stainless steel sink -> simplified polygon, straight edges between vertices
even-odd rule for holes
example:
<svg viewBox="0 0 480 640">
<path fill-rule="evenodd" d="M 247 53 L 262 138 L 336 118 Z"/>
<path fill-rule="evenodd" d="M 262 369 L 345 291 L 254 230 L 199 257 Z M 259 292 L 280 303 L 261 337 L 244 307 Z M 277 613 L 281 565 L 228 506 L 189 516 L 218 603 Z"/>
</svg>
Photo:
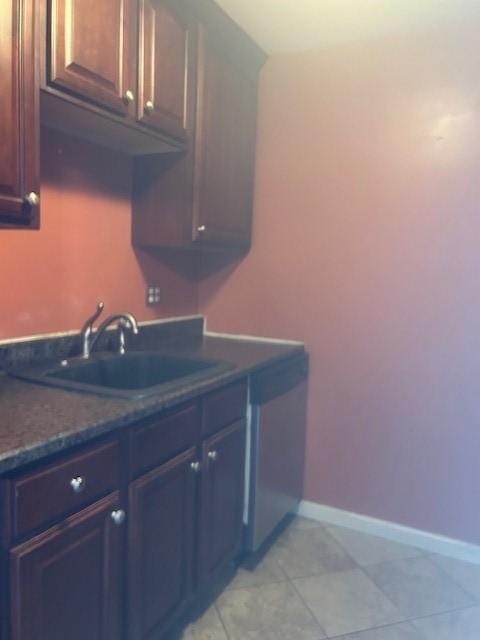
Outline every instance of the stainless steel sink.
<svg viewBox="0 0 480 640">
<path fill-rule="evenodd" d="M 57 387 L 103 395 L 136 399 L 196 382 L 208 377 L 217 375 L 234 368 L 231 363 L 205 359 L 193 359 L 160 354 L 155 352 L 130 352 L 124 355 L 112 354 L 98 354 L 86 360 L 74 359 L 60 365 L 9 372 L 13 376 L 26 380 Z"/>
</svg>

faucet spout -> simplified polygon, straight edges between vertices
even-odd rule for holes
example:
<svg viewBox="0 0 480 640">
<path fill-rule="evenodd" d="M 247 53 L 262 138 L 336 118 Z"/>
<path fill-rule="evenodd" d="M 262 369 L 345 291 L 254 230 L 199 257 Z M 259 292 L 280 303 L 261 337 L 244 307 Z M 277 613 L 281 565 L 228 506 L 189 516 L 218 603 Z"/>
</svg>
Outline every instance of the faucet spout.
<svg viewBox="0 0 480 640">
<path fill-rule="evenodd" d="M 137 335 L 139 332 L 137 319 L 131 313 L 125 312 L 119 313 L 113 314 L 104 320 L 91 340 L 89 347 L 89 355 L 91 354 L 95 346 L 100 338 L 109 326 L 115 323 L 117 323 L 120 339 L 120 346 L 119 350 L 121 354 L 124 354 L 126 350 L 124 329 L 129 329 L 133 334 Z"/>
</svg>

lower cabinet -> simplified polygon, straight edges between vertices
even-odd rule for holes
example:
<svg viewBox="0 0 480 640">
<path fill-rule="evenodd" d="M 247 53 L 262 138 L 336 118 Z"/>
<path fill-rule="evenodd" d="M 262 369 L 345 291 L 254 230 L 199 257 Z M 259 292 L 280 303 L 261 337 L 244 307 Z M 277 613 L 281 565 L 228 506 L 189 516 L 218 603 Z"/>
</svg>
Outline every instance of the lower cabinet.
<svg viewBox="0 0 480 640">
<path fill-rule="evenodd" d="M 130 636 L 131 640 L 140 640 L 151 637 L 152 633 L 168 626 L 171 620 L 178 615 L 187 602 L 192 589 L 194 538 L 193 526 L 195 513 L 196 449 L 191 449 L 130 484 L 129 517 L 128 585 Z"/>
<path fill-rule="evenodd" d="M 211 581 L 224 564 L 237 555 L 241 548 L 244 486 L 245 432 L 245 421 L 241 420 L 205 441 L 203 445 L 203 470 L 200 517 L 199 554 L 199 575 L 201 583 Z"/>
<path fill-rule="evenodd" d="M 5 518 L 0 537 L 0 640 L 160 640 L 181 618 L 232 566 L 241 548 L 244 485 L 246 385 L 243 381 L 213 392 L 196 401 L 134 426 L 123 434 L 0 479 L 0 501 Z M 7 557 L 9 594 L 2 593 L 2 557 Z M 2 637 L 2 611 L 8 611 L 8 629 Z M 21 520 L 17 515 L 26 511 L 32 517 Z"/>
<path fill-rule="evenodd" d="M 197 458 L 197 449 L 193 448 L 138 479 L 130 485 L 128 583 L 130 640 L 144 640 L 157 639 L 185 609 L 194 591 L 214 581 L 218 573 L 236 557 L 241 548 L 244 483 L 245 421 L 239 421 L 203 443 L 201 460 Z"/>
<path fill-rule="evenodd" d="M 119 494 L 115 493 L 27 542 L 12 549 L 10 556 L 11 584 L 11 640 L 116 640 L 122 637 L 123 582 L 124 528 L 123 524 L 124 512 L 120 509 Z"/>
</svg>

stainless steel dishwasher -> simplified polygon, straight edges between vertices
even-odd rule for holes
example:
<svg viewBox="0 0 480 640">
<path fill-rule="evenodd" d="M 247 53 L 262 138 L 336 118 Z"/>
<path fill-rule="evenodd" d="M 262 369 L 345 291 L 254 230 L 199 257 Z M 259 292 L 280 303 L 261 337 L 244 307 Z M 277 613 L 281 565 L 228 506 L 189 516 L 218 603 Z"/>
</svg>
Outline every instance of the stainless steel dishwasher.
<svg viewBox="0 0 480 640">
<path fill-rule="evenodd" d="M 248 487 L 245 517 L 247 527 L 246 546 L 248 552 L 256 552 L 288 515 L 295 512 L 302 497 L 303 491 L 308 363 L 308 356 L 303 353 L 252 375 L 250 387 L 251 418 L 250 423 L 247 461 L 247 475 Z"/>
</svg>

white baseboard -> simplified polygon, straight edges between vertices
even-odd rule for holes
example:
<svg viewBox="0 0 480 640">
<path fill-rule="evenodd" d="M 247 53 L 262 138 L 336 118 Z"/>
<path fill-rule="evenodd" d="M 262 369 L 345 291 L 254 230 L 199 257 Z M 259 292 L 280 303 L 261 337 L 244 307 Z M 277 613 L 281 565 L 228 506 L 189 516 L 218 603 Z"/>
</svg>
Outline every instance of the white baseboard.
<svg viewBox="0 0 480 640">
<path fill-rule="evenodd" d="M 467 543 L 432 533 L 426 532 L 398 524 L 354 513 L 304 500 L 299 504 L 298 515 L 328 524 L 340 526 L 364 533 L 384 538 L 396 542 L 416 547 L 426 551 L 473 563 L 480 564 L 480 546 Z"/>
</svg>

